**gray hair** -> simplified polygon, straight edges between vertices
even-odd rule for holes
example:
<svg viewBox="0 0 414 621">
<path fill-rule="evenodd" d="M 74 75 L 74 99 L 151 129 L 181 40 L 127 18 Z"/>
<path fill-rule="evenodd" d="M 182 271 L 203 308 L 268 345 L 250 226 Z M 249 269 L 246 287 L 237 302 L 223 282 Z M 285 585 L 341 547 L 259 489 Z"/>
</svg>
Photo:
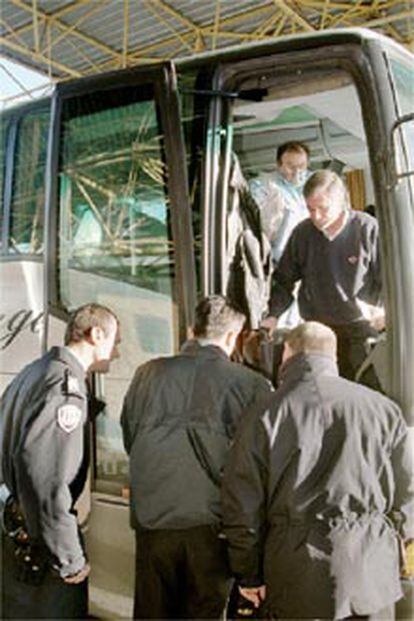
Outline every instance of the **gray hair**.
<svg viewBox="0 0 414 621">
<path fill-rule="evenodd" d="M 212 295 L 202 299 L 197 306 L 195 312 L 195 322 L 193 331 L 195 337 L 210 340 L 220 338 L 232 329 L 237 331 L 241 330 L 245 322 L 246 318 L 244 314 L 230 304 L 223 296 L 217 295 Z"/>
<path fill-rule="evenodd" d="M 289 332 L 285 339 L 285 341 L 289 346 L 293 354 L 304 353 L 317 353 L 324 354 L 332 358 L 336 359 L 337 343 L 336 336 L 332 329 L 321 323 L 313 321 L 309 321 L 301 324 Z"/>
<path fill-rule="evenodd" d="M 317 191 L 327 191 L 331 197 L 341 202 L 343 211 L 350 209 L 350 202 L 348 193 L 345 185 L 341 177 L 331 170 L 325 169 L 316 171 L 309 177 L 304 186 L 303 191 L 305 199 L 308 198 Z"/>
</svg>

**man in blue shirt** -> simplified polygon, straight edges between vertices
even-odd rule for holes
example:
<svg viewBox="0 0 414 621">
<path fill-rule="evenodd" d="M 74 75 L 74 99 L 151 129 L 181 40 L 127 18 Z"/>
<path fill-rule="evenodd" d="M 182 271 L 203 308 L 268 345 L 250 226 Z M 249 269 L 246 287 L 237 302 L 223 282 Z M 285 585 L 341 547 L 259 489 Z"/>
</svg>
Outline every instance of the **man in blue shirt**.
<svg viewBox="0 0 414 621">
<path fill-rule="evenodd" d="M 301 142 L 286 142 L 278 147 L 276 156 L 277 170 L 271 173 L 266 173 L 251 182 L 250 189 L 261 210 L 262 227 L 271 242 L 273 259 L 276 264 L 281 256 L 292 231 L 297 224 L 309 216 L 303 194 L 303 186 L 310 174 L 308 170 L 309 160 L 309 148 Z"/>
</svg>

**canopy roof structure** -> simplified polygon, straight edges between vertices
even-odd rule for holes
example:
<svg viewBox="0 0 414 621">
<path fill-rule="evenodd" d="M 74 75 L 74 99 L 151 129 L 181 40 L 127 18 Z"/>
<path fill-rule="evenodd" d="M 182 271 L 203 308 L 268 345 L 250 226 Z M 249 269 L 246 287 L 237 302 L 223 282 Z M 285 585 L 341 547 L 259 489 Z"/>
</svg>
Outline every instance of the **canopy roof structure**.
<svg viewBox="0 0 414 621">
<path fill-rule="evenodd" d="M 2 55 L 48 75 L 51 80 L 61 80 L 103 72 L 153 61 L 165 60 L 251 41 L 256 41 L 288 34 L 317 31 L 332 28 L 366 26 L 389 36 L 414 51 L 414 18 L 412 1 L 378 0 L 337 0 L 188 0 L 2 0 L 0 8 L 0 47 Z"/>
</svg>

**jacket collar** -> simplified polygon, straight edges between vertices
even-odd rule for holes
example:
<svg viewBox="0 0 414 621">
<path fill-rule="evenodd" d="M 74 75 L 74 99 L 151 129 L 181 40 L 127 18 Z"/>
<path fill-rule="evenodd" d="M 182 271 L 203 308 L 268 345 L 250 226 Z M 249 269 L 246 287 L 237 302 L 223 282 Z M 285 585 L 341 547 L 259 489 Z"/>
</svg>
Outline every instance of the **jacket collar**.
<svg viewBox="0 0 414 621">
<path fill-rule="evenodd" d="M 279 377 L 281 383 L 285 384 L 287 382 L 296 381 L 300 379 L 306 379 L 312 376 L 324 375 L 325 376 L 339 376 L 337 363 L 329 356 L 322 354 L 311 354 L 301 353 L 293 356 L 285 363 L 281 369 Z"/>
<path fill-rule="evenodd" d="M 218 357 L 227 360 L 229 359 L 225 351 L 218 346 L 212 344 L 208 344 L 204 345 L 200 344 L 197 339 L 192 339 L 194 340 L 189 340 L 184 343 L 181 349 L 181 353 L 188 356 L 194 357 L 198 357 L 202 356 L 208 358 L 216 358 Z"/>
<path fill-rule="evenodd" d="M 85 378 L 86 374 L 85 370 L 82 366 L 79 360 L 65 347 L 58 347 L 56 346 L 51 348 L 50 355 L 52 359 L 59 360 L 63 362 L 70 367 L 73 373 L 82 378 Z"/>
</svg>

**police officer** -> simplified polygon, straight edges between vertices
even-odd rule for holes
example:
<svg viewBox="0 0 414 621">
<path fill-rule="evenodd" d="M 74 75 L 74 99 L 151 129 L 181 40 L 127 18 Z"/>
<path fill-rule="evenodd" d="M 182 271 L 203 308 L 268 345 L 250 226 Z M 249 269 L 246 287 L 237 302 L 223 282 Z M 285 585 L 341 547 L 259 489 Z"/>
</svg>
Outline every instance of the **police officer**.
<svg viewBox="0 0 414 621">
<path fill-rule="evenodd" d="M 117 345 L 119 341 L 119 327 L 117 317 L 107 308 L 97 304 L 87 304 L 73 313 L 68 324 L 65 339 L 66 347 L 54 347 L 42 357 L 24 368 L 10 384 L 0 401 L 1 461 L 0 481 L 9 493 L 3 517 L 3 571 L 2 598 L 4 618 L 83 618 L 87 616 L 87 578 L 90 570 L 76 518 L 74 506 L 84 487 L 88 466 L 86 372 L 95 370 L 107 371 L 111 360 L 117 356 Z"/>
</svg>

